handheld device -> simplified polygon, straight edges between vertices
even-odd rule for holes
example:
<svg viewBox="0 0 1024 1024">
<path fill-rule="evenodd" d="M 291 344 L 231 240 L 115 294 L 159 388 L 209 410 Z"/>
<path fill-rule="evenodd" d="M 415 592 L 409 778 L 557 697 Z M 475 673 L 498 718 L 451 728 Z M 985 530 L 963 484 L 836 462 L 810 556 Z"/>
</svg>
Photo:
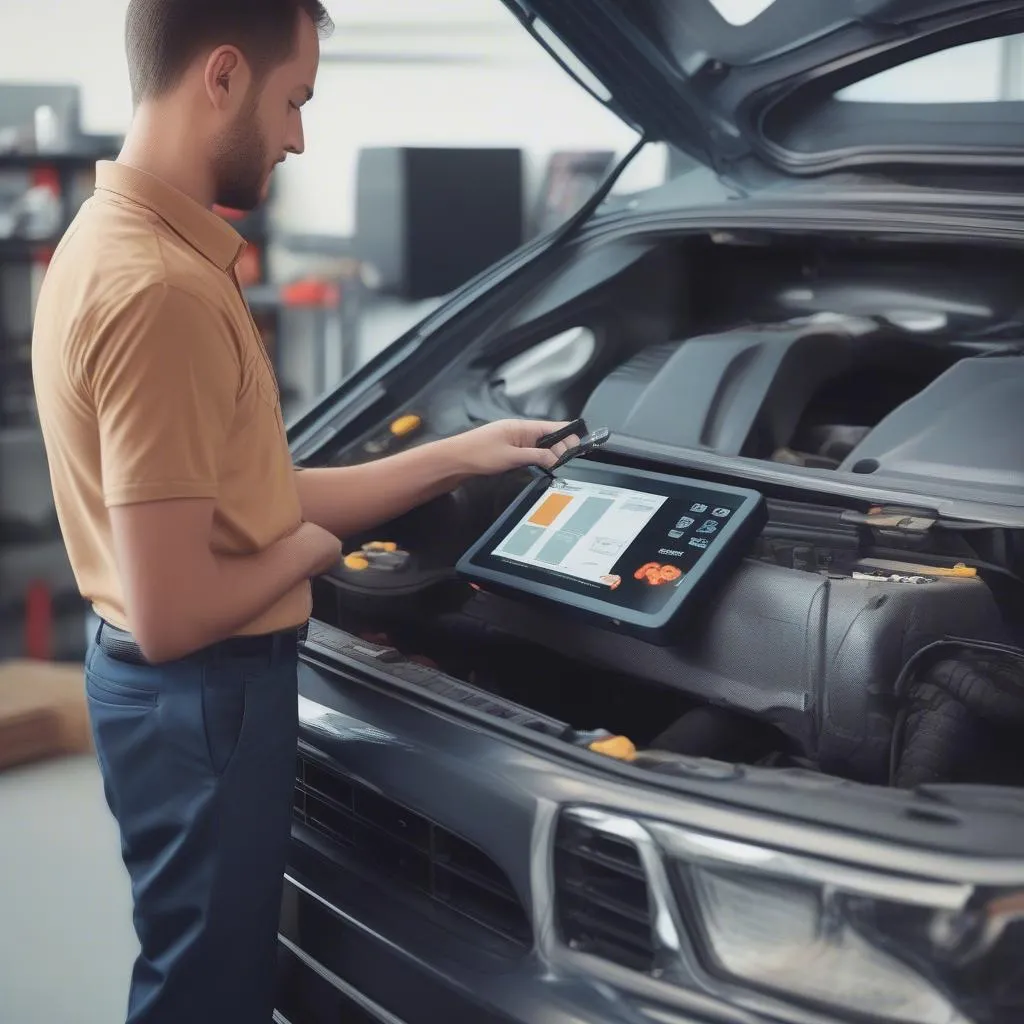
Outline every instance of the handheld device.
<svg viewBox="0 0 1024 1024">
<path fill-rule="evenodd" d="M 656 643 L 666 643 L 685 629 L 693 611 L 716 584 L 723 583 L 766 522 L 764 497 L 754 491 L 628 468 L 574 462 L 556 471 L 554 477 L 540 475 L 458 562 L 457 573 L 479 586 L 545 604 L 554 610 Z"/>
</svg>

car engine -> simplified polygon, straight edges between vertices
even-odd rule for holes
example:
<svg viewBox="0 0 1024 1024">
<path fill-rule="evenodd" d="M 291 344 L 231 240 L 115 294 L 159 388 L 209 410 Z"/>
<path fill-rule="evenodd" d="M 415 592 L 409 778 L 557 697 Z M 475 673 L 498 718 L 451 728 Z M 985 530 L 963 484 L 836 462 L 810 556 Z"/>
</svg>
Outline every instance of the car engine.
<svg viewBox="0 0 1024 1024">
<path fill-rule="evenodd" d="M 712 593 L 671 643 L 658 646 L 554 615 L 527 602 L 470 586 L 453 572 L 456 561 L 518 495 L 529 477 L 476 480 L 371 534 L 347 539 L 348 561 L 315 585 L 315 617 L 363 644 L 363 656 L 433 692 L 445 691 L 573 743 L 623 736 L 630 760 L 664 773 L 697 759 L 813 772 L 875 785 L 913 788 L 938 781 L 1024 785 L 1017 739 L 1024 717 L 1024 530 L 984 510 L 1022 505 L 1024 464 L 1019 430 L 1024 399 L 1024 319 L 1018 315 L 1015 269 L 981 251 L 968 272 L 952 269 L 939 253 L 839 245 L 723 246 L 703 237 L 610 259 L 608 277 L 595 285 L 545 280 L 452 368 L 442 387 L 398 410 L 423 422 L 422 441 L 506 415 L 582 418 L 628 442 L 595 458 L 763 490 L 769 523 L 725 586 Z M 381 446 L 372 430 L 338 455 L 341 462 L 377 457 Z"/>
</svg>

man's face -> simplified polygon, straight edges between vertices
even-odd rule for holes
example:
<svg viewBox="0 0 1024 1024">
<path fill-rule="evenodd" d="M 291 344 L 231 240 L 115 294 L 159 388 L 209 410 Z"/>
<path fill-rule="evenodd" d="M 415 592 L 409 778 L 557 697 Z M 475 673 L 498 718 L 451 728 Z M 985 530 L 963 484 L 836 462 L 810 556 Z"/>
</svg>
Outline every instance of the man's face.
<svg viewBox="0 0 1024 1024">
<path fill-rule="evenodd" d="M 274 167 L 290 153 L 301 154 L 304 148 L 301 108 L 311 98 L 319 62 L 319 38 L 315 25 L 307 15 L 301 13 L 297 31 L 297 45 L 290 59 L 269 71 L 262 79 L 254 81 L 238 111 L 217 140 L 213 165 L 217 204 L 232 209 L 247 211 L 254 209 L 266 199 Z"/>
</svg>

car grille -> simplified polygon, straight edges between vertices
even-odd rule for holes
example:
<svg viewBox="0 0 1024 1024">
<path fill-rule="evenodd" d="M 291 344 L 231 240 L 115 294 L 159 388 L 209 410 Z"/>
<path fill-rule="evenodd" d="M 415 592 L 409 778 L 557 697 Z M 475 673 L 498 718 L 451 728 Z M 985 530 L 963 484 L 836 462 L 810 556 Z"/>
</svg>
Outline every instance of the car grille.
<svg viewBox="0 0 1024 1024">
<path fill-rule="evenodd" d="M 631 841 L 601 832 L 569 817 L 562 817 L 557 830 L 555 848 L 556 914 L 562 940 L 570 947 L 637 970 L 649 972 L 654 968 L 655 956 L 648 888 L 638 850 Z"/>
<path fill-rule="evenodd" d="M 401 884 L 524 949 L 531 947 L 532 931 L 528 918 L 506 874 L 487 855 L 462 838 L 334 769 L 329 769 L 303 756 L 298 760 L 294 807 L 294 818 L 320 834 L 358 863 L 364 871 Z"/>
</svg>

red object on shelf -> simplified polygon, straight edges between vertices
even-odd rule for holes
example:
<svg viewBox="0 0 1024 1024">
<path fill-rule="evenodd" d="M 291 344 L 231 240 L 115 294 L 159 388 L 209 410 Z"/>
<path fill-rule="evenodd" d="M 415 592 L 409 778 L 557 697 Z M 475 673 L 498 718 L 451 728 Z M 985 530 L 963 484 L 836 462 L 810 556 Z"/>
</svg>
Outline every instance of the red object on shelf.
<svg viewBox="0 0 1024 1024">
<path fill-rule="evenodd" d="M 31 187 L 36 188 L 44 188 L 48 190 L 59 200 L 62 192 L 60 175 L 56 168 L 47 166 L 34 167 L 30 174 Z M 34 251 L 33 262 L 41 271 L 45 271 L 53 257 L 55 250 L 54 246 L 41 246 Z"/>
<path fill-rule="evenodd" d="M 52 660 L 53 618 L 52 598 L 48 587 L 43 583 L 34 583 L 29 587 L 25 597 L 25 618 L 24 631 L 25 653 L 29 659 L 48 661 Z"/>
<path fill-rule="evenodd" d="M 325 281 L 312 279 L 297 282 L 281 287 L 281 300 L 289 306 L 326 307 L 336 306 L 340 300 L 340 289 L 335 285 Z"/>
<path fill-rule="evenodd" d="M 37 167 L 31 171 L 31 182 L 33 187 L 47 187 L 50 191 L 59 196 L 61 192 L 60 176 L 56 169 L 51 167 Z"/>
</svg>

